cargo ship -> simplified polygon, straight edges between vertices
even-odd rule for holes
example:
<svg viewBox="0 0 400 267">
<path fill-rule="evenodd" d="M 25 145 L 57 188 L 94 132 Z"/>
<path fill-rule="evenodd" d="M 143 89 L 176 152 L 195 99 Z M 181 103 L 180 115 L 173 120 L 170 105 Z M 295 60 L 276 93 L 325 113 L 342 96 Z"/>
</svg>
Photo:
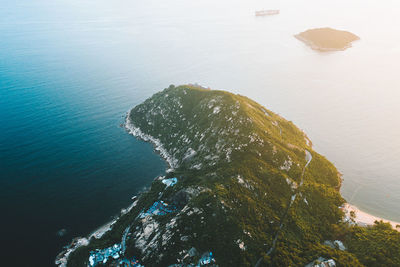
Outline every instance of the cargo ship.
<svg viewBox="0 0 400 267">
<path fill-rule="evenodd" d="M 255 11 L 255 15 L 258 16 L 265 16 L 276 15 L 280 13 L 280 10 L 258 10 L 260 11 Z"/>
</svg>

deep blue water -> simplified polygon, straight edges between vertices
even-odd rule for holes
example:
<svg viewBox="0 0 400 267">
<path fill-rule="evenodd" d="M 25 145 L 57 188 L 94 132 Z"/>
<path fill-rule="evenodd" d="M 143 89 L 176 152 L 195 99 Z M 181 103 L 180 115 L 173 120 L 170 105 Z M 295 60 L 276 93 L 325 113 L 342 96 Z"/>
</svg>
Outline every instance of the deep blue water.
<svg viewBox="0 0 400 267">
<path fill-rule="evenodd" d="M 92 25 L 92 33 L 86 33 L 86 20 L 77 22 L 70 19 L 55 18 L 53 12 L 33 14 L 35 9 L 45 8 L 44 3 L 30 4 L 24 6 L 16 5 L 6 13 L 3 9 L 0 14 L 9 13 L 11 15 L 0 18 L 0 138 L 0 240 L 0 266 L 52 266 L 55 256 L 73 237 L 86 235 L 109 220 L 131 203 L 131 197 L 150 184 L 153 178 L 165 171 L 165 163 L 154 153 L 151 145 L 137 140 L 120 127 L 128 110 L 151 95 L 152 91 L 144 85 L 141 75 L 125 69 L 123 64 L 117 68 L 112 58 L 121 58 L 120 51 L 110 51 L 105 57 L 101 51 L 109 51 L 107 46 L 96 32 L 96 23 Z M 64 228 L 68 231 L 64 237 L 57 236 L 57 231 Z"/>
<path fill-rule="evenodd" d="M 41 47 L 32 48 L 30 57 L 13 54 L 14 50 L 1 51 L 0 86 L 1 90 L 0 107 L 1 120 L 0 131 L 0 200 L 1 219 L 0 223 L 2 256 L 7 255 L 6 260 L 15 260 L 22 253 L 29 266 L 44 266 L 51 265 L 57 252 L 74 236 L 85 235 L 107 221 L 130 203 L 132 196 L 145 186 L 149 185 L 154 177 L 162 173 L 166 165 L 153 151 L 151 145 L 139 141 L 127 134 L 120 124 L 124 122 L 124 115 L 129 108 L 143 100 L 147 96 L 136 89 L 134 97 L 126 92 L 127 88 L 134 91 L 136 86 L 117 77 L 112 78 L 108 71 L 104 68 L 82 62 L 76 64 L 66 55 L 59 56 L 50 54 Z M 63 228 L 67 229 L 67 234 L 61 238 L 56 235 L 57 231 Z"/>
</svg>

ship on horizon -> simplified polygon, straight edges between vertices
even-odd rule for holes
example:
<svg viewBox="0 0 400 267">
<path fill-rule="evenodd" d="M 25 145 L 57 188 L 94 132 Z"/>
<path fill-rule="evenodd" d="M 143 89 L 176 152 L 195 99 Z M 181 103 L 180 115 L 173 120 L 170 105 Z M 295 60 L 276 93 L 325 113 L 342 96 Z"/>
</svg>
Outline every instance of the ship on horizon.
<svg viewBox="0 0 400 267">
<path fill-rule="evenodd" d="M 255 16 L 265 16 L 276 15 L 280 13 L 280 10 L 258 10 L 260 11 L 255 11 Z"/>
</svg>

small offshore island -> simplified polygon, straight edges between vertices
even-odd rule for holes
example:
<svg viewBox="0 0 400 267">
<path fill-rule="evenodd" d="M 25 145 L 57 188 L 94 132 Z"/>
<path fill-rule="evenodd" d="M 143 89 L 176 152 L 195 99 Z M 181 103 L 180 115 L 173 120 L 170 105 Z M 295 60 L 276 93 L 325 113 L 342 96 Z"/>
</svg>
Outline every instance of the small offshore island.
<svg viewBox="0 0 400 267">
<path fill-rule="evenodd" d="M 312 143 L 305 134 L 292 123 L 246 97 L 223 91 L 211 90 L 196 86 L 187 85 L 176 87 L 172 85 L 133 108 L 128 114 L 125 126 L 131 134 L 145 141 L 153 143 L 157 152 L 167 161 L 170 167 L 163 176 L 155 178 L 149 190 L 134 198 L 131 206 L 121 212 L 120 217 L 87 238 L 78 238 L 57 257 L 56 265 L 64 266 L 256 266 L 400 266 L 400 234 L 387 223 L 377 221 L 373 226 L 361 227 L 354 223 L 354 216 L 345 216 L 345 201 L 340 194 L 341 176 L 332 163 L 312 149 Z"/>
<path fill-rule="evenodd" d="M 313 49 L 323 52 L 336 51 L 343 51 L 352 46 L 352 42 L 361 39 L 356 35 L 347 31 L 338 30 L 330 28 L 317 28 L 315 29 L 311 29 L 304 32 L 298 33 L 295 37 L 309 46 Z"/>
</svg>

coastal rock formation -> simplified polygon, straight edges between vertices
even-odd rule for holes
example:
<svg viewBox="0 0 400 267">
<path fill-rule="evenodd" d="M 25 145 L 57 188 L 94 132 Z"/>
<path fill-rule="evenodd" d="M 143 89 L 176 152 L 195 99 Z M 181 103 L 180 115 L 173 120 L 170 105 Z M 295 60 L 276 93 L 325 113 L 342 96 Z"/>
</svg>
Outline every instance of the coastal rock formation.
<svg viewBox="0 0 400 267">
<path fill-rule="evenodd" d="M 309 46 L 313 49 L 324 52 L 331 51 L 339 51 L 344 50 L 352 46 L 352 42 L 361 39 L 353 33 L 346 31 L 338 30 L 330 28 L 317 28 L 315 29 L 311 29 L 304 32 L 298 33 L 295 37 Z"/>
<path fill-rule="evenodd" d="M 171 86 L 153 96 L 131 110 L 126 117 L 126 129 L 137 138 L 153 143 L 155 150 L 171 165 L 166 174 L 155 179 L 150 189 L 138 197 L 130 208 L 124 211 L 116 222 L 112 224 L 111 229 L 100 236 L 92 235 L 89 241 L 77 248 L 70 249 L 68 256 L 58 262 L 71 266 L 95 266 L 102 264 L 110 266 L 304 266 L 320 258 L 342 266 L 363 266 L 349 249 L 357 247 L 359 241 L 351 243 L 346 237 L 345 230 L 348 224 L 342 221 L 344 214 L 339 207 L 345 203 L 338 190 L 341 182 L 340 176 L 334 165 L 313 150 L 307 136 L 292 123 L 246 97 L 226 92 L 185 85 L 177 87 Z M 347 247 L 347 240 L 351 245 L 348 250 L 324 244 L 325 240 L 339 240 Z"/>
</svg>

